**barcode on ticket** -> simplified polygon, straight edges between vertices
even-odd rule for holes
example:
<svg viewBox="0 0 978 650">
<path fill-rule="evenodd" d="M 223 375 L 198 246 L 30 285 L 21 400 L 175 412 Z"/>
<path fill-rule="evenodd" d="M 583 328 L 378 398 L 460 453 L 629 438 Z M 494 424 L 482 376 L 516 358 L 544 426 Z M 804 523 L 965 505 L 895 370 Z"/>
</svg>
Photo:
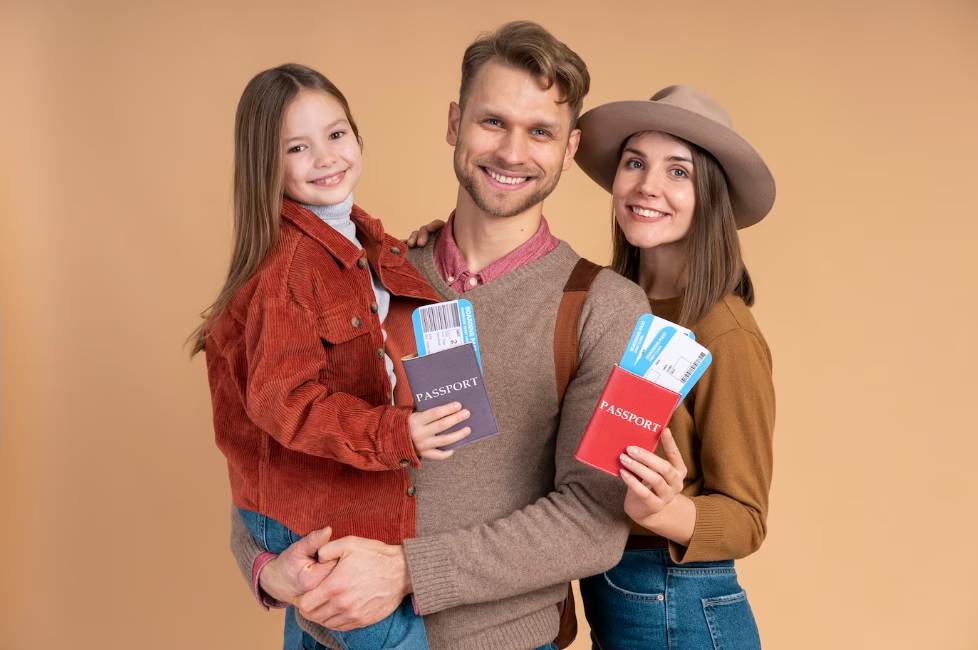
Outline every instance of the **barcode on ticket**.
<svg viewBox="0 0 978 650">
<path fill-rule="evenodd" d="M 461 320 L 458 305 L 454 303 L 449 303 L 429 305 L 419 308 L 419 314 L 423 333 L 430 333 L 438 331 L 459 329 L 461 326 Z"/>
<path fill-rule="evenodd" d="M 685 372 L 681 377 L 679 381 L 684 384 L 688 381 L 702 361 L 706 358 L 706 354 L 701 352 L 698 356 L 696 360 L 689 366 Z"/>
</svg>

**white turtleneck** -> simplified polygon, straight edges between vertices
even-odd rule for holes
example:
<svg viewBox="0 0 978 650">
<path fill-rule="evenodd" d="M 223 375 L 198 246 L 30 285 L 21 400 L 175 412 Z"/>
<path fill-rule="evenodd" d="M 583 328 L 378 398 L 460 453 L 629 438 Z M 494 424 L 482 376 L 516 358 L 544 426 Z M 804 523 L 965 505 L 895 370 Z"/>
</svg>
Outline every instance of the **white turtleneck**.
<svg viewBox="0 0 978 650">
<path fill-rule="evenodd" d="M 314 213 L 329 226 L 341 234 L 359 248 L 363 248 L 356 236 L 356 225 L 350 218 L 353 204 L 353 197 L 351 193 L 343 202 L 333 205 L 312 205 L 300 203 L 301 206 Z M 370 272 L 375 299 L 378 305 L 378 316 L 381 323 L 383 323 L 388 313 L 390 301 L 390 294 L 382 284 L 371 269 Z M 393 390 L 396 380 L 393 369 L 393 362 L 385 352 L 384 360 L 387 373 Z M 386 331 L 382 331 L 385 341 L 387 336 Z"/>
</svg>

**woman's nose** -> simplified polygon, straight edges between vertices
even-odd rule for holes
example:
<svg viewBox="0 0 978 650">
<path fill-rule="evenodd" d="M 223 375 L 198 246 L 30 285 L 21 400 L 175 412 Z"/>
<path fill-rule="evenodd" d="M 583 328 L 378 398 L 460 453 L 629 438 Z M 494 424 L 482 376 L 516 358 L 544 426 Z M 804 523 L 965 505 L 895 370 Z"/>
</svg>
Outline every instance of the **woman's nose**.
<svg viewBox="0 0 978 650">
<path fill-rule="evenodd" d="M 638 189 L 643 195 L 650 196 L 658 196 L 662 190 L 662 186 L 659 178 L 655 174 L 647 173 L 642 180 Z"/>
</svg>

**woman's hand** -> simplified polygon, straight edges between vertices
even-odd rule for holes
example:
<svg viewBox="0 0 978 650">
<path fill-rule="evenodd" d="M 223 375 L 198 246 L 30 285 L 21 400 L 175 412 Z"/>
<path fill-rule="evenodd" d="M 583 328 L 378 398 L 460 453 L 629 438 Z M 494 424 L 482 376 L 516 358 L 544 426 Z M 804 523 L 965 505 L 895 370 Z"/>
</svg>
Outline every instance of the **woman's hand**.
<svg viewBox="0 0 978 650">
<path fill-rule="evenodd" d="M 412 232 L 410 236 L 404 241 L 409 248 L 425 246 L 428 240 L 429 235 L 443 228 L 447 223 L 441 220 L 435 220 L 424 226 L 422 226 L 419 230 Z"/>
<path fill-rule="evenodd" d="M 665 460 L 646 450 L 638 447 L 628 447 L 627 454 L 621 454 L 621 461 L 624 467 L 619 471 L 628 488 L 624 508 L 629 517 L 641 525 L 650 517 L 659 513 L 682 491 L 687 470 L 670 430 L 666 428 L 661 437 Z"/>
<path fill-rule="evenodd" d="M 331 572 L 337 563 L 335 559 L 321 563 L 318 557 L 318 550 L 328 542 L 331 536 L 331 528 L 327 527 L 313 532 L 293 544 L 277 557 L 266 564 L 261 570 L 259 577 L 259 583 L 262 590 L 271 597 L 281 602 L 291 604 L 298 597 L 318 587 Z"/>
<path fill-rule="evenodd" d="M 454 450 L 443 451 L 437 448 L 452 444 L 468 436 L 471 432 L 471 427 L 465 427 L 450 434 L 441 433 L 468 418 L 471 413 L 467 410 L 462 410 L 462 403 L 455 402 L 423 411 L 416 411 L 409 416 L 409 426 L 416 454 L 420 458 L 426 458 L 434 460 L 445 460 L 453 454 Z"/>
</svg>

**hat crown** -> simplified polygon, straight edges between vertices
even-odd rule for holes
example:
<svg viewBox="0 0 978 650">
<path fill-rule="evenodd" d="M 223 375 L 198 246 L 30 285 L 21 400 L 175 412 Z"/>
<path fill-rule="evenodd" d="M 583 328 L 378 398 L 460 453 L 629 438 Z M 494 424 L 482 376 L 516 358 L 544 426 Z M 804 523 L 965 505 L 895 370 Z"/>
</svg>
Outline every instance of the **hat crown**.
<svg viewBox="0 0 978 650">
<path fill-rule="evenodd" d="M 659 91 L 651 97 L 650 101 L 674 106 L 697 114 L 733 130 L 733 123 L 728 113 L 718 102 L 708 95 L 692 87 L 683 85 L 673 85 Z"/>
</svg>

